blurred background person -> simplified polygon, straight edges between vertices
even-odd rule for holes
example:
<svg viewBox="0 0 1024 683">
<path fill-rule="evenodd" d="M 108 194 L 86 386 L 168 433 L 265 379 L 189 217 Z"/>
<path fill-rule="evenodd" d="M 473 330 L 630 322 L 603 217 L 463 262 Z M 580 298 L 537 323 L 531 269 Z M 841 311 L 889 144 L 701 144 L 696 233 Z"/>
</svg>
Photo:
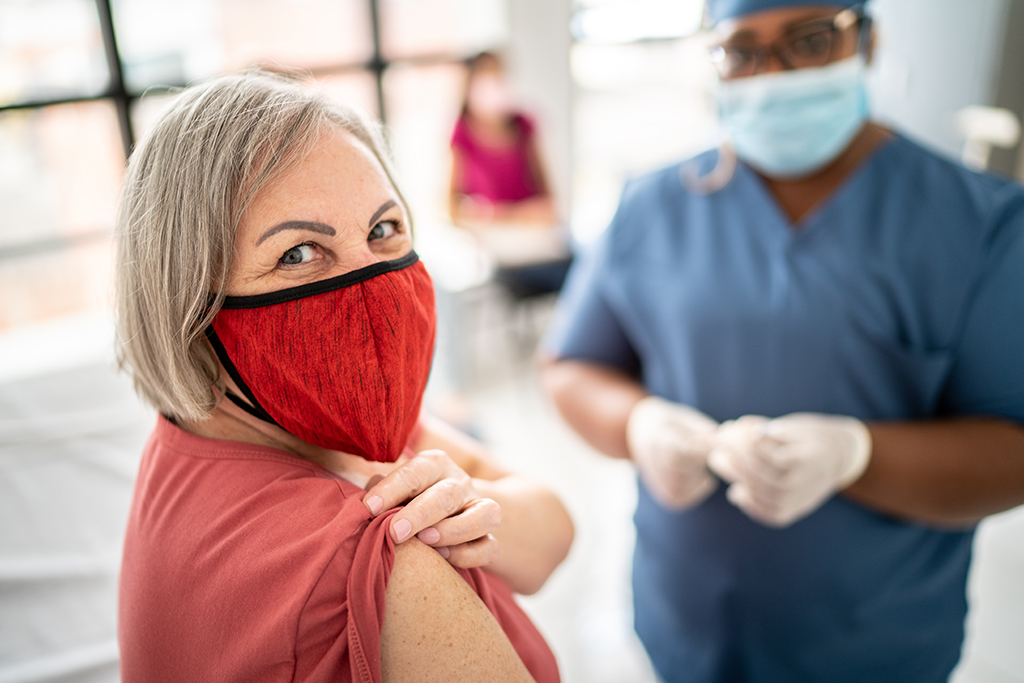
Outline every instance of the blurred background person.
<svg viewBox="0 0 1024 683">
<path fill-rule="evenodd" d="M 453 156 L 450 201 L 452 219 L 459 225 L 499 221 L 515 221 L 530 225 L 551 226 L 558 220 L 535 138 L 536 123 L 525 113 L 516 109 L 511 88 L 506 79 L 504 63 L 495 52 L 482 52 L 470 59 L 467 65 L 465 93 L 451 142 Z"/>
<path fill-rule="evenodd" d="M 571 276 L 547 348 L 546 385 L 566 420 L 597 450 L 634 462 L 640 478 L 633 580 L 636 629 L 662 678 L 670 682 L 947 680 L 960 656 L 967 610 L 966 588 L 974 528 L 985 517 L 1024 503 L 1024 305 L 1024 186 L 969 170 L 868 119 L 866 73 L 875 36 L 861 4 L 790 0 L 708 0 L 714 43 L 710 53 L 719 71 L 718 105 L 727 140 L 723 147 L 627 183 L 616 217 L 594 250 Z"/>
<path fill-rule="evenodd" d="M 550 295 L 560 289 L 572 260 L 568 224 L 560 218 L 541 150 L 536 120 L 519 105 L 504 59 L 497 52 L 483 51 L 467 60 L 458 113 L 450 139 L 450 181 L 447 189 L 449 220 L 462 231 L 441 231 L 450 241 L 425 257 L 438 263 L 437 252 L 444 253 L 438 287 L 439 315 L 443 327 L 439 341 L 439 382 L 435 382 L 430 404 L 448 421 L 471 434 L 479 434 L 478 418 L 468 396 L 479 373 L 477 348 L 487 336 L 496 336 L 523 358 L 531 356 L 542 330 L 552 303 Z M 453 272 L 473 272 L 477 263 L 485 264 L 469 287 L 457 281 L 455 286 L 446 286 Z M 470 238 L 461 258 L 454 253 L 467 234 Z"/>
<path fill-rule="evenodd" d="M 502 59 L 494 52 L 481 52 L 468 62 L 464 98 L 451 140 L 452 161 L 449 206 L 453 223 L 472 231 L 497 264 L 496 280 L 508 287 L 514 296 L 525 297 L 559 291 L 571 261 L 567 232 L 558 215 L 537 141 L 535 121 L 526 113 L 517 109 Z"/>
</svg>

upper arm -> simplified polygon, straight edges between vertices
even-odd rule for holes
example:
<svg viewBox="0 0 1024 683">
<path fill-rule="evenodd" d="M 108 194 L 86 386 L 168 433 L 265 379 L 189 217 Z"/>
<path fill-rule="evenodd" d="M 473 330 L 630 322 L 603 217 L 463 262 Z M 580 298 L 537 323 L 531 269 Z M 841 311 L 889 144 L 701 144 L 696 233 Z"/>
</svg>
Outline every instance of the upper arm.
<svg viewBox="0 0 1024 683">
<path fill-rule="evenodd" d="M 609 274 L 606 262 L 608 236 L 607 232 L 600 242 L 574 262 L 559 300 L 554 319 L 544 340 L 543 349 L 545 355 L 554 359 L 572 359 L 608 366 L 630 375 L 636 375 L 640 368 L 640 361 L 617 315 L 604 292 Z"/>
<path fill-rule="evenodd" d="M 449 144 L 451 163 L 449 194 L 450 200 L 454 202 L 458 196 L 464 194 L 463 183 L 464 179 L 465 155 L 470 142 L 464 118 L 460 116 L 456 122 Z"/>
<path fill-rule="evenodd" d="M 538 144 L 536 135 L 531 135 L 527 143 L 527 151 L 528 159 L 538 195 L 542 196 L 546 196 L 550 194 L 550 190 L 542 156 Z"/>
<path fill-rule="evenodd" d="M 533 680 L 508 638 L 489 610 L 470 587 L 436 551 L 414 539 L 395 547 L 394 565 L 386 590 L 385 613 L 380 642 L 383 681 L 424 683 L 458 681 L 489 683 L 496 681 L 529 682 Z"/>
<path fill-rule="evenodd" d="M 463 165 L 461 151 L 457 148 L 453 146 L 451 149 L 451 163 L 450 186 L 449 191 L 452 198 L 462 193 L 461 189 L 462 169 Z"/>
<path fill-rule="evenodd" d="M 993 257 L 979 284 L 967 313 L 944 398 L 945 407 L 954 414 L 982 414 L 998 416 L 1024 422 L 1024 226 L 1018 225 L 1013 233 L 993 250 Z"/>
</svg>

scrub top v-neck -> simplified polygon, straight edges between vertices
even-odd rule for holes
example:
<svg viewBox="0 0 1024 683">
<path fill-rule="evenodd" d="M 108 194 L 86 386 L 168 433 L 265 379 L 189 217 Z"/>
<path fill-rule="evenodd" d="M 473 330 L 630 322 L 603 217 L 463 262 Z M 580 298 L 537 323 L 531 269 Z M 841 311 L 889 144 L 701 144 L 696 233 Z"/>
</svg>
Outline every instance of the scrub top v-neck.
<svg viewBox="0 0 1024 683">
<path fill-rule="evenodd" d="M 688 191 L 681 180 L 685 166 L 676 164 L 628 183 L 615 218 L 597 245 L 573 268 L 545 346 L 554 357 L 601 363 L 635 375 L 650 393 L 697 408 L 719 421 L 754 413 L 771 417 L 802 411 L 849 415 L 865 420 L 918 420 L 948 415 L 989 414 L 1024 421 L 1024 187 L 964 169 L 897 135 L 876 150 L 795 230 L 759 177 L 740 163 L 728 185 L 708 195 Z M 657 505 L 640 483 L 634 579 L 636 629 L 665 681 L 895 680 L 944 682 L 959 656 L 966 610 L 965 587 L 973 531 L 946 531 L 893 519 L 837 496 L 786 530 L 769 529 L 751 520 L 725 500 L 724 487 L 695 509 L 673 514 Z M 685 163 L 713 167 L 714 151 Z"/>
</svg>

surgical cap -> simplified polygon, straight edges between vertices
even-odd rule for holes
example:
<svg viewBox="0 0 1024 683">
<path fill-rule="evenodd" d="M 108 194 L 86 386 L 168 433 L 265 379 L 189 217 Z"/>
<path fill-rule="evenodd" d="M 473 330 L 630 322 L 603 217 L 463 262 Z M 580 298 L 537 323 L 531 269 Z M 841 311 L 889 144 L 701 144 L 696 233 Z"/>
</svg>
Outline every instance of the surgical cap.
<svg viewBox="0 0 1024 683">
<path fill-rule="evenodd" d="M 722 20 L 765 10 L 794 6 L 811 5 L 825 6 L 832 5 L 848 7 L 861 3 L 839 0 L 707 0 L 707 6 L 708 14 L 714 24 Z"/>
</svg>

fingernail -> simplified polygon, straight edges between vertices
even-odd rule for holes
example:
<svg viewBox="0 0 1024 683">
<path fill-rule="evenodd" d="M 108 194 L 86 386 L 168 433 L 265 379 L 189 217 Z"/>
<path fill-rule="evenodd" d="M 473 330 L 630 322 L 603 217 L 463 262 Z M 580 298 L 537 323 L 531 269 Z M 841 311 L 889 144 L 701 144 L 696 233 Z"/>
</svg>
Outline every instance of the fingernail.
<svg viewBox="0 0 1024 683">
<path fill-rule="evenodd" d="M 417 536 L 423 543 L 430 545 L 437 543 L 440 539 L 440 533 L 436 528 L 430 527 L 420 532 Z"/>
<path fill-rule="evenodd" d="M 412 524 L 407 520 L 401 519 L 393 524 L 393 531 L 395 535 L 396 542 L 400 543 L 406 540 L 410 537 L 412 530 Z"/>
<path fill-rule="evenodd" d="M 437 548 L 436 547 L 437 552 L 446 560 L 450 557 L 450 551 L 447 546 L 442 546 Z"/>
<path fill-rule="evenodd" d="M 366 499 L 365 503 L 368 507 L 373 515 L 379 514 L 382 510 L 383 506 L 383 502 L 382 498 L 376 495 L 373 495 Z"/>
</svg>

